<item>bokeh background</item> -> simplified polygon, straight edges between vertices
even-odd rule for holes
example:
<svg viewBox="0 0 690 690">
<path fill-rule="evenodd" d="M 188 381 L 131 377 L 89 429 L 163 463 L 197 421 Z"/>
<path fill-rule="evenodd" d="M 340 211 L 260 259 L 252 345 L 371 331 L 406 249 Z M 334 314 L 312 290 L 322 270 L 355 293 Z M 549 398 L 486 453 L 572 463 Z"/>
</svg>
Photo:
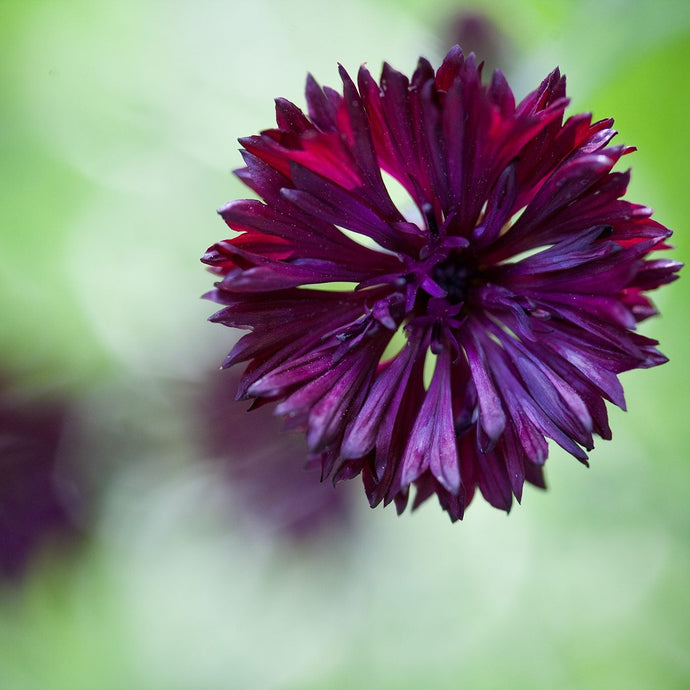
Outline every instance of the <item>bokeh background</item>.
<svg viewBox="0 0 690 690">
<path fill-rule="evenodd" d="M 364 688 L 684 689 L 690 686 L 690 466 L 687 449 L 690 373 L 688 354 L 690 282 L 682 279 L 656 295 L 662 316 L 644 324 L 643 332 L 659 339 L 671 363 L 654 370 L 623 375 L 630 412 L 612 411 L 613 442 L 599 442 L 588 470 L 554 449 L 547 465 L 548 492 L 528 489 L 508 518 L 477 499 L 463 522 L 452 526 L 432 500 L 412 515 L 368 507 L 360 486 L 303 488 L 298 446 L 276 445 L 274 433 L 226 400 L 232 376 L 215 371 L 235 336 L 204 321 L 214 307 L 198 298 L 212 283 L 197 259 L 225 230 L 214 209 L 246 193 L 230 172 L 241 164 L 236 140 L 273 124 L 272 98 L 282 94 L 301 105 L 305 73 L 337 87 L 337 62 L 354 71 L 365 60 L 375 73 L 384 59 L 410 73 L 420 53 L 436 62 L 457 39 L 505 72 L 519 97 L 533 88 L 557 63 L 569 77 L 570 114 L 584 110 L 615 118 L 620 141 L 637 146 L 629 199 L 655 207 L 657 219 L 675 229 L 676 259 L 688 259 L 690 7 L 685 0 L 497 0 L 469 5 L 445 0 L 354 0 L 336 5 L 317 0 L 120 0 L 0 0 L 0 454 L 0 690 L 306 690 Z"/>
</svg>

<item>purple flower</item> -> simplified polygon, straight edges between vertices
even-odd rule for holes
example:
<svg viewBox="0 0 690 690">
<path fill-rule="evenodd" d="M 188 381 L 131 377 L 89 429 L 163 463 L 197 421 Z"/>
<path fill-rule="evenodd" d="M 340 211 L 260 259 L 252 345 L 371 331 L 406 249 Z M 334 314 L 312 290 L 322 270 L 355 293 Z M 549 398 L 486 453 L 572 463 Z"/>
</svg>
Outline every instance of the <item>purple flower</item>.
<svg viewBox="0 0 690 690">
<path fill-rule="evenodd" d="M 305 468 L 306 449 L 304 439 L 296 434 L 280 435 L 280 423 L 266 406 L 250 413 L 235 401 L 231 383 L 214 376 L 209 383 L 204 383 L 197 408 L 199 441 L 203 452 L 210 455 L 230 488 L 229 495 L 241 510 L 253 523 L 271 531 L 290 538 L 295 542 L 310 543 L 325 535 L 331 537 L 338 532 L 345 533 L 351 525 L 351 495 L 341 487 L 335 488 L 318 482 L 318 467 Z M 239 375 L 230 375 L 235 388 L 239 383 Z"/>
<path fill-rule="evenodd" d="M 435 493 L 452 520 L 461 519 L 477 488 L 493 506 L 509 511 L 514 496 L 520 501 L 524 480 L 542 488 L 549 438 L 585 464 L 595 434 L 610 439 L 605 401 L 625 407 L 619 372 L 664 363 L 654 341 L 635 332 L 636 324 L 656 312 L 645 292 L 673 280 L 680 263 L 647 257 L 672 233 L 651 218 L 651 209 L 622 200 L 630 174 L 611 170 L 633 147 L 610 145 L 612 119 L 592 123 L 589 113 L 563 120 L 566 81 L 557 69 L 518 104 L 500 71 L 484 86 L 479 66 L 455 47 L 436 71 L 421 58 L 411 80 L 385 64 L 378 84 L 363 66 L 356 85 L 342 67 L 343 94 L 306 80 L 307 115 L 285 99 L 276 100 L 277 128 L 241 140 L 246 167 L 236 173 L 262 200 L 234 200 L 219 211 L 235 236 L 211 246 L 203 259 L 221 279 L 206 297 L 225 306 L 211 321 L 247 330 L 222 365 L 249 362 L 239 385 L 238 398 L 277 403 L 276 413 L 286 418 L 288 427 L 305 430 L 310 454 L 321 462 L 322 475 L 345 480 L 361 474 L 371 505 L 394 501 L 402 512 L 412 483 L 416 486 L 415 507 Z M 393 202 L 384 172 L 409 195 L 409 208 Z"/>
<path fill-rule="evenodd" d="M 80 535 L 79 516 L 82 501 L 76 490 L 73 473 L 61 456 L 61 443 L 68 413 L 66 406 L 59 402 L 32 401 L 11 391 L 3 384 L 0 390 L 0 575 L 9 580 L 20 580 L 37 553 L 48 544 L 57 540 L 64 546 L 74 544 Z"/>
<path fill-rule="evenodd" d="M 450 39 L 448 46 L 456 43 L 463 47 L 464 52 L 472 52 L 482 56 L 484 63 L 484 70 L 493 65 L 505 64 L 510 58 L 513 46 L 511 40 L 488 15 L 475 9 L 462 9 L 445 18 L 443 34 Z"/>
</svg>

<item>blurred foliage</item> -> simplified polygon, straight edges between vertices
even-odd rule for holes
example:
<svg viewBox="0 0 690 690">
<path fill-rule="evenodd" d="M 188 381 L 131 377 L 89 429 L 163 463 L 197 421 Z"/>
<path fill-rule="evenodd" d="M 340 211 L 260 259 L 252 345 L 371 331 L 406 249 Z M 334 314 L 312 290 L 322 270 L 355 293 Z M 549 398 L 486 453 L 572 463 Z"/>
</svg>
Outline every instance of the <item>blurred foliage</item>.
<svg viewBox="0 0 690 690">
<path fill-rule="evenodd" d="M 613 441 L 596 447 L 589 471 L 555 451 L 547 464 L 548 492 L 527 491 L 523 503 L 508 518 L 477 502 L 463 523 L 451 527 L 433 504 L 400 519 L 391 511 L 361 509 L 349 535 L 298 547 L 227 517 L 223 489 L 191 442 L 187 392 L 230 347 L 230 333 L 203 323 L 213 308 L 198 298 L 212 283 L 197 259 L 223 229 L 213 209 L 245 192 L 229 172 L 241 163 L 235 139 L 271 125 L 273 97 L 283 95 L 299 103 L 307 69 L 325 84 L 337 85 L 337 61 L 354 70 L 365 59 L 375 74 L 384 58 L 408 72 L 421 52 L 437 61 L 447 48 L 446 25 L 460 11 L 484 12 L 512 42 L 505 71 L 521 96 L 559 63 L 574 99 L 569 113 L 590 109 L 598 117 L 615 116 L 620 141 L 636 145 L 630 199 L 656 207 L 656 217 L 676 230 L 677 257 L 688 257 L 688 75 L 690 71 L 690 9 L 684 0 L 495 1 L 461 6 L 449 0 L 356 0 L 340 8 L 312 0 L 88 2 L 4 1 L 0 7 L 0 299 L 2 364 L 30 389 L 69 390 L 80 413 L 67 447 L 83 465 L 98 501 L 87 545 L 77 553 L 45 551 L 21 587 L 0 588 L 0 690 L 177 690 L 369 688 L 405 690 L 459 688 L 686 688 L 690 682 L 688 467 L 684 433 L 690 393 L 687 357 L 689 283 L 683 278 L 657 296 L 662 316 L 643 325 L 672 361 L 657 370 L 624 376 L 630 413 L 612 413 Z"/>
</svg>

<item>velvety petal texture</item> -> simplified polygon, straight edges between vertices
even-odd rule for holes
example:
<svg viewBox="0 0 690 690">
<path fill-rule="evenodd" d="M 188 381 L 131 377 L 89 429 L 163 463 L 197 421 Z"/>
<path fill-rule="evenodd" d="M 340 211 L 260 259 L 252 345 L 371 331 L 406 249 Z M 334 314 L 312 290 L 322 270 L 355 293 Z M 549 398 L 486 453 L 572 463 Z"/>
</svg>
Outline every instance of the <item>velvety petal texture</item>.
<svg viewBox="0 0 690 690">
<path fill-rule="evenodd" d="M 613 144 L 612 119 L 592 122 L 589 113 L 565 118 L 565 78 L 557 69 L 518 104 L 500 70 L 484 84 L 481 66 L 455 46 L 436 71 L 423 57 L 410 78 L 385 64 L 378 82 L 363 66 L 354 80 L 342 67 L 340 92 L 307 79 L 305 112 L 283 98 L 276 101 L 277 127 L 240 140 L 245 166 L 236 173 L 260 198 L 233 201 L 218 211 L 233 235 L 210 248 L 202 259 L 219 278 L 208 298 L 224 306 L 211 320 L 248 331 L 237 343 L 222 366 L 247 362 L 237 398 L 277 403 L 275 412 L 306 435 L 311 461 L 335 481 L 361 476 L 371 505 L 394 503 L 402 512 L 414 485 L 414 507 L 434 495 L 453 520 L 460 519 L 477 490 L 494 506 L 507 511 L 522 495 L 524 481 L 544 488 L 543 468 L 551 440 L 586 465 L 595 437 L 611 438 L 605 401 L 625 408 L 620 372 L 664 363 L 656 342 L 635 332 L 638 323 L 657 313 L 646 292 L 676 279 L 680 263 L 652 254 L 669 248 L 670 230 L 651 218 L 651 208 L 624 200 L 630 173 L 612 170 L 634 148 Z"/>
</svg>

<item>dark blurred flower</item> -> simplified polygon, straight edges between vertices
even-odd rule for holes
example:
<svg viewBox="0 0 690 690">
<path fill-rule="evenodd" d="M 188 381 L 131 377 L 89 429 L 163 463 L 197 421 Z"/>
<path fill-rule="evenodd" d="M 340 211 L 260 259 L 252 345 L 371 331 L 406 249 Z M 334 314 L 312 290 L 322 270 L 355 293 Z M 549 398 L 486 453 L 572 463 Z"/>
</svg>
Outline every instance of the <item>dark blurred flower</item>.
<svg viewBox="0 0 690 690">
<path fill-rule="evenodd" d="M 448 39 L 450 45 L 459 44 L 466 54 L 472 52 L 481 57 L 484 63 L 484 69 L 493 69 L 498 66 L 507 63 L 512 52 L 512 42 L 488 15 L 478 10 L 462 10 L 449 18 L 444 27 L 444 32 Z"/>
<path fill-rule="evenodd" d="M 43 548 L 58 541 L 64 545 L 71 543 L 80 534 L 78 510 L 80 502 L 71 473 L 65 469 L 60 453 L 68 410 L 63 403 L 38 401 L 3 388 L 0 392 L 0 571 L 6 578 L 17 579 L 22 576 L 34 556 Z"/>
<path fill-rule="evenodd" d="M 356 86 L 342 67 L 343 95 L 307 79 L 308 116 L 287 100 L 276 100 L 277 128 L 241 140 L 246 167 L 236 174 L 264 200 L 234 200 L 219 211 L 227 225 L 239 234 L 210 248 L 203 259 L 221 279 L 207 297 L 225 306 L 211 320 L 247 330 L 223 364 L 249 361 L 237 397 L 279 402 L 275 412 L 306 432 L 309 452 L 335 481 L 361 474 L 371 505 L 395 501 L 400 512 L 406 506 L 410 484 L 417 485 L 415 506 L 435 493 L 453 520 L 461 518 L 477 487 L 492 505 L 508 511 L 513 495 L 520 501 L 524 480 L 541 487 L 549 438 L 585 464 L 594 435 L 611 438 L 604 399 L 624 408 L 619 372 L 664 363 L 655 341 L 633 332 L 638 323 L 656 312 L 645 292 L 675 278 L 678 262 L 646 258 L 672 233 L 650 217 L 651 209 L 622 200 L 630 174 L 611 169 L 632 147 L 609 145 L 615 133 L 610 119 L 592 123 L 589 113 L 563 120 L 566 82 L 557 69 L 518 104 L 500 71 L 484 86 L 473 55 L 466 59 L 456 46 L 436 71 L 422 58 L 411 80 L 385 64 L 379 85 L 362 66 Z M 408 192 L 418 217 L 406 217 L 391 199 L 382 174 L 384 170 Z"/>
<path fill-rule="evenodd" d="M 249 412 L 233 398 L 239 382 L 239 377 L 231 374 L 231 381 L 216 376 L 203 387 L 198 428 L 204 452 L 209 455 L 227 481 L 231 496 L 239 502 L 241 512 L 252 521 L 272 531 L 303 541 L 334 532 L 349 526 L 352 506 L 350 492 L 320 482 L 318 468 L 306 468 L 307 447 L 301 434 L 281 434 L 280 423 L 267 406 Z"/>
</svg>

